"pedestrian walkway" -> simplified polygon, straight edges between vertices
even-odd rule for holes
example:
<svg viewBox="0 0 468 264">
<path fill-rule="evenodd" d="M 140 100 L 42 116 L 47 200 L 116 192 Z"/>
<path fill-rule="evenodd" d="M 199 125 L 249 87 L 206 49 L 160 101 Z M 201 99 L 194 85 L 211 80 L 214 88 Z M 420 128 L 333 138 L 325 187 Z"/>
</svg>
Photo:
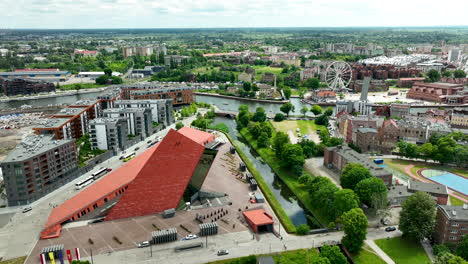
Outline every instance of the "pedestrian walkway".
<svg viewBox="0 0 468 264">
<path fill-rule="evenodd" d="M 365 243 L 369 245 L 376 253 L 379 257 L 383 259 L 386 263 L 391 264 L 395 264 L 395 262 L 382 250 L 377 246 L 373 240 L 365 240 Z"/>
</svg>

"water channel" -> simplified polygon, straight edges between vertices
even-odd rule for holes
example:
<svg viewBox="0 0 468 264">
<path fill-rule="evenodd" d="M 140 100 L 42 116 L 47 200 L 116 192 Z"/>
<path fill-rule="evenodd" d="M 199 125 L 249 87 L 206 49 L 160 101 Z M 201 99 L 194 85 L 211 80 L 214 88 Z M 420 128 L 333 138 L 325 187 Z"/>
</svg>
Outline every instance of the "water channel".
<svg viewBox="0 0 468 264">
<path fill-rule="evenodd" d="M 268 164 L 264 163 L 259 155 L 245 143 L 245 141 L 236 130 L 236 122 L 232 119 L 221 117 L 216 117 L 213 124 L 224 123 L 229 127 L 229 133 L 233 139 L 239 142 L 240 147 L 259 172 L 288 216 L 295 225 L 308 224 L 312 229 L 320 228 L 318 222 L 300 203 L 292 192 L 278 177 L 272 170 Z"/>
</svg>

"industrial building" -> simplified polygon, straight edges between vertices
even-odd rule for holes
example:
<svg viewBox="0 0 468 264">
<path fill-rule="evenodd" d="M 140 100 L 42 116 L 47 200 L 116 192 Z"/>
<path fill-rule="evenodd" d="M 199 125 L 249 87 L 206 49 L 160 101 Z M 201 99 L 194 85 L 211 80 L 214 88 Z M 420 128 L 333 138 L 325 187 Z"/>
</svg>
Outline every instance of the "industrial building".
<svg viewBox="0 0 468 264">
<path fill-rule="evenodd" d="M 106 150 L 117 149 L 124 150 L 127 145 L 128 136 L 127 118 L 97 118 L 89 122 L 90 130 L 89 129 L 91 148 L 96 149 Z"/>
<path fill-rule="evenodd" d="M 407 94 L 407 98 L 429 101 L 435 102 L 446 103 L 464 103 L 468 102 L 468 95 L 461 95 L 461 100 L 456 98 L 453 102 L 450 97 L 456 96 L 456 95 L 464 90 L 463 84 L 440 83 L 431 83 L 415 82 L 410 90 Z"/>
<path fill-rule="evenodd" d="M 10 78 L 0 78 L 0 90 L 3 94 L 7 96 L 22 95 L 29 95 L 33 94 L 44 93 L 55 92 L 55 85 L 52 83 L 32 79 Z"/>
<path fill-rule="evenodd" d="M 159 143 L 105 176 L 70 199 L 53 209 L 41 234 L 41 238 L 45 239 L 59 236 L 62 224 L 72 221 L 101 217 L 105 217 L 105 221 L 161 213 L 166 210 L 177 208 L 184 194 L 192 195 L 198 191 L 197 187 L 204 181 L 216 153 L 193 140 L 191 136 L 198 141 L 209 142 L 214 138 L 212 134 L 188 128 L 192 131 L 186 130 L 184 135 L 171 129 L 164 139 Z"/>
<path fill-rule="evenodd" d="M 36 80 L 40 80 L 52 82 L 65 81 L 71 76 L 71 72 L 67 71 L 60 71 L 57 69 L 23 69 L 21 70 L 17 70 L 13 72 L 0 72 L 0 78 L 31 78 Z"/>
<path fill-rule="evenodd" d="M 103 111 L 103 117 L 118 118 L 122 117 L 126 118 L 127 122 L 128 133 L 137 136 L 141 136 L 143 139 L 153 134 L 152 118 L 151 109 L 147 108 L 110 108 Z"/>
<path fill-rule="evenodd" d="M 27 137 L 13 150 L 9 154 L 2 162 L 1 165 L 5 184 L 7 197 L 9 206 L 14 206 L 28 204 L 40 198 L 53 191 L 64 184 L 70 181 L 72 176 L 69 173 L 75 170 L 78 164 L 76 149 L 74 140 L 54 140 L 53 136 L 35 135 Z"/>
<path fill-rule="evenodd" d="M 359 153 L 347 146 L 338 146 L 332 147 L 325 148 L 324 153 L 324 166 L 331 169 L 335 169 L 341 172 L 345 166 L 349 163 L 355 163 L 360 164 L 367 168 L 373 176 L 382 179 L 387 186 L 390 186 L 392 183 L 392 174 L 373 162 L 370 162 L 367 156 Z"/>
<path fill-rule="evenodd" d="M 173 111 L 172 99 L 158 99 L 160 100 L 152 99 L 148 100 L 119 100 L 114 102 L 114 106 L 117 108 L 150 108 L 152 115 L 152 121 L 160 124 L 164 124 L 164 126 L 168 126 L 174 122 Z"/>
</svg>

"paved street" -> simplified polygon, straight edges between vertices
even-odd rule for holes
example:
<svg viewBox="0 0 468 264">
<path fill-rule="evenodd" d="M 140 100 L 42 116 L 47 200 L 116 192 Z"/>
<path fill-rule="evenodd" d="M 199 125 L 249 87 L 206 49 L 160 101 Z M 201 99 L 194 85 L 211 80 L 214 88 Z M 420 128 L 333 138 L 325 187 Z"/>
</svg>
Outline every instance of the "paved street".
<svg viewBox="0 0 468 264">
<path fill-rule="evenodd" d="M 15 212 L 8 223 L 4 227 L 0 229 L 0 256 L 4 259 L 8 259 L 21 256 L 29 255 L 34 246 L 39 238 L 41 232 L 52 209 L 52 205 L 57 205 L 72 197 L 78 192 L 74 187 L 75 183 L 91 175 L 97 168 L 104 167 L 115 169 L 123 164 L 118 155 L 105 162 L 100 164 L 88 173 L 63 186 L 59 189 L 36 201 L 29 205 L 33 209 L 29 212 L 24 214 L 20 211 L 25 207 L 9 207 L 0 209 L 0 217 L 9 217 L 4 214 Z M 147 140 L 153 140 L 159 136 L 165 137 L 170 128 L 175 128 L 175 123 L 169 127 L 136 144 L 127 150 L 133 150 L 136 146 L 141 148 L 135 152 L 139 155 L 146 150 Z M 189 125 L 195 119 L 195 115 L 182 121 L 185 125 Z"/>
<path fill-rule="evenodd" d="M 182 252 L 174 252 L 174 243 L 153 246 L 152 251 L 152 258 L 150 248 L 139 248 L 100 255 L 93 256 L 94 263 L 105 264 L 125 264 L 130 263 L 134 264 L 153 263 L 195 264 L 224 259 L 240 257 L 255 254 L 265 254 L 298 249 L 316 247 L 326 244 L 332 244 L 342 240 L 343 232 L 305 236 L 295 236 L 283 234 L 283 241 L 272 234 L 261 234 L 258 239 L 252 239 L 252 234 L 249 230 L 244 232 L 232 233 L 210 237 L 208 239 L 208 247 L 204 248 L 189 250 Z M 367 238 L 372 240 L 382 238 L 400 236 L 402 232 L 398 231 L 389 233 L 384 231 L 383 228 L 375 229 L 371 228 L 368 232 Z M 217 256 L 216 252 L 221 249 L 225 249 L 229 250 L 230 254 L 225 256 Z M 199 240 L 205 242 L 205 239 Z"/>
</svg>

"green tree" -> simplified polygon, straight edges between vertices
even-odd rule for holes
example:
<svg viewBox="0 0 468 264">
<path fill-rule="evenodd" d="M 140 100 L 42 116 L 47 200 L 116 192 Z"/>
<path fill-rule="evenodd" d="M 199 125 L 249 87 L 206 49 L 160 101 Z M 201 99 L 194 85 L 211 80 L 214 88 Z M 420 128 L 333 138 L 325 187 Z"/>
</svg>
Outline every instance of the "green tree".
<svg viewBox="0 0 468 264">
<path fill-rule="evenodd" d="M 436 70 L 434 69 L 430 69 L 432 70 L 429 70 L 427 74 L 427 78 L 426 79 L 430 82 L 435 82 L 439 81 L 441 77 L 440 73 Z"/>
<path fill-rule="evenodd" d="M 265 111 L 263 107 L 257 107 L 256 111 L 253 116 L 252 119 L 252 121 L 257 122 L 262 122 L 266 121 L 266 115 Z"/>
<path fill-rule="evenodd" d="M 316 257 L 312 257 L 308 263 L 309 264 L 333 264 L 326 258 L 322 257 L 318 257 L 314 256 Z"/>
<path fill-rule="evenodd" d="M 291 88 L 287 87 L 283 89 L 284 95 L 286 99 L 290 99 L 292 92 Z"/>
<path fill-rule="evenodd" d="M 342 240 L 342 244 L 352 253 L 355 253 L 359 251 L 363 245 L 364 240 L 366 239 L 367 229 L 368 223 L 367 218 L 361 208 L 355 208 L 343 213 L 341 219 L 345 235 Z"/>
<path fill-rule="evenodd" d="M 277 157 L 281 157 L 281 155 L 283 151 L 285 145 L 290 143 L 290 141 L 288 135 L 282 132 L 277 132 L 275 137 L 274 139 L 273 148 Z"/>
<path fill-rule="evenodd" d="M 347 264 L 348 262 L 346 258 L 342 252 L 341 251 L 339 247 L 335 245 L 333 246 L 328 245 L 324 245 L 321 249 L 320 256 L 327 258 L 331 263 L 336 264 Z"/>
<path fill-rule="evenodd" d="M 416 192 L 403 202 L 402 207 L 400 214 L 400 220 L 399 229 L 403 232 L 403 236 L 419 241 L 426 237 L 430 236 L 434 229 L 435 221 L 436 208 L 436 204 L 434 200 L 430 195 L 425 192 Z"/>
<path fill-rule="evenodd" d="M 317 145 L 313 141 L 305 139 L 306 140 L 302 140 L 298 143 L 301 147 L 306 158 L 310 158 L 316 156 L 318 152 Z"/>
<path fill-rule="evenodd" d="M 354 189 L 360 200 L 362 202 L 369 206 L 371 206 L 372 198 L 375 194 L 383 194 L 386 198 L 388 191 L 388 190 L 385 184 L 382 179 L 375 177 L 371 177 L 362 180 L 358 182 Z"/>
<path fill-rule="evenodd" d="M 303 224 L 299 225 L 296 229 L 296 234 L 301 235 L 305 235 L 309 233 L 310 229 L 310 227 L 306 224 Z"/>
<path fill-rule="evenodd" d="M 434 264 L 468 264 L 468 261 L 464 260 L 462 257 L 458 256 L 455 255 L 449 252 L 446 252 L 442 254 L 435 257 Z"/>
<path fill-rule="evenodd" d="M 335 219 L 341 217 L 342 214 L 354 208 L 358 208 L 359 206 L 359 199 L 358 197 L 353 190 L 349 189 L 342 189 L 334 193 L 333 211 L 335 212 L 335 216 L 334 217 Z"/>
<path fill-rule="evenodd" d="M 442 244 L 435 244 L 433 247 L 433 252 L 435 256 L 438 256 L 446 253 L 450 253 L 450 249 L 446 246 L 448 245 Z"/>
<path fill-rule="evenodd" d="M 438 140 L 437 143 L 437 153 L 435 153 L 434 158 L 434 159 L 438 161 L 442 164 L 451 162 L 454 158 L 454 149 L 457 145 L 455 140 L 453 138 L 446 136 L 448 137 L 443 137 Z"/>
<path fill-rule="evenodd" d="M 354 190 L 357 184 L 361 181 L 368 178 L 371 178 L 372 176 L 368 169 L 363 166 L 363 165 L 356 163 L 348 163 L 343 169 L 340 177 L 341 185 L 344 188 L 350 189 Z"/>
<path fill-rule="evenodd" d="M 324 113 L 324 115 L 325 115 L 329 117 L 333 115 L 333 108 L 331 107 L 327 107 Z"/>
<path fill-rule="evenodd" d="M 288 116 L 290 112 L 295 110 L 295 107 L 289 102 L 288 102 L 284 104 L 280 107 L 280 110 Z"/>
<path fill-rule="evenodd" d="M 316 78 L 310 78 L 306 80 L 304 84 L 307 88 L 315 90 L 319 88 L 320 84 L 320 80 Z"/>
<path fill-rule="evenodd" d="M 243 89 L 247 92 L 251 91 L 251 84 L 250 82 L 246 82 L 244 83 L 243 84 Z"/>
<path fill-rule="evenodd" d="M 428 159 L 432 157 L 434 153 L 434 149 L 433 145 L 429 142 L 422 145 L 417 148 L 417 152 L 418 152 L 420 157 L 422 157 L 426 163 Z"/>
<path fill-rule="evenodd" d="M 322 108 L 318 105 L 317 104 L 312 106 L 310 111 L 313 113 L 315 114 L 313 115 L 318 115 L 322 113 Z"/>
<path fill-rule="evenodd" d="M 268 133 L 262 132 L 258 138 L 257 142 L 257 146 L 260 148 L 264 148 L 269 147 L 270 143 L 269 138 L 267 134 Z"/>
<path fill-rule="evenodd" d="M 464 259 L 468 261 L 468 235 L 464 235 L 461 240 L 460 240 L 456 249 L 456 254 Z"/>
<path fill-rule="evenodd" d="M 454 78 L 464 78 L 466 77 L 466 73 L 462 70 L 460 69 L 458 69 L 453 72 Z"/>
<path fill-rule="evenodd" d="M 285 120 L 285 116 L 281 113 L 277 113 L 274 118 L 275 123 L 276 122 L 280 122 L 284 120 Z"/>
<path fill-rule="evenodd" d="M 305 106 L 304 106 L 300 109 L 302 110 L 300 110 L 304 117 L 305 117 L 307 112 L 308 112 L 308 108 Z"/>
<path fill-rule="evenodd" d="M 453 158 L 453 160 L 458 167 L 463 167 L 467 165 L 468 165 L 468 146 L 458 145 L 455 148 L 454 146 L 454 151 L 453 151 L 455 154 Z"/>
<path fill-rule="evenodd" d="M 104 71 L 105 75 L 110 76 L 112 76 L 112 70 L 109 68 L 108 68 L 104 69 Z"/>
<path fill-rule="evenodd" d="M 285 144 L 281 153 L 282 162 L 283 162 L 285 166 L 289 168 L 293 168 L 295 166 L 300 166 L 302 167 L 305 161 L 304 159 L 304 155 L 302 149 L 299 145 L 295 144 Z"/>
<path fill-rule="evenodd" d="M 256 122 L 250 122 L 247 127 L 249 132 L 253 137 L 255 139 L 257 139 L 260 135 L 262 131 L 262 127 L 261 127 L 260 123 Z"/>
<path fill-rule="evenodd" d="M 184 124 L 181 122 L 177 122 L 176 125 L 176 130 L 178 130 L 182 128 L 183 126 L 184 128 Z"/>
<path fill-rule="evenodd" d="M 452 76 L 452 72 L 450 71 L 442 71 L 441 74 L 443 77 L 451 77 Z"/>
<path fill-rule="evenodd" d="M 308 175 L 305 174 L 303 175 L 298 178 L 298 182 L 301 184 L 306 185 L 310 183 L 311 179 L 312 178 Z"/>
<path fill-rule="evenodd" d="M 102 84 L 101 85 L 109 83 L 108 82 L 109 76 L 105 75 L 103 75 L 99 77 L 94 81 L 98 84 Z"/>
<path fill-rule="evenodd" d="M 328 116 L 327 116 L 323 114 L 323 115 L 318 116 L 315 120 L 315 124 L 319 125 L 328 126 L 329 122 Z"/>
</svg>

